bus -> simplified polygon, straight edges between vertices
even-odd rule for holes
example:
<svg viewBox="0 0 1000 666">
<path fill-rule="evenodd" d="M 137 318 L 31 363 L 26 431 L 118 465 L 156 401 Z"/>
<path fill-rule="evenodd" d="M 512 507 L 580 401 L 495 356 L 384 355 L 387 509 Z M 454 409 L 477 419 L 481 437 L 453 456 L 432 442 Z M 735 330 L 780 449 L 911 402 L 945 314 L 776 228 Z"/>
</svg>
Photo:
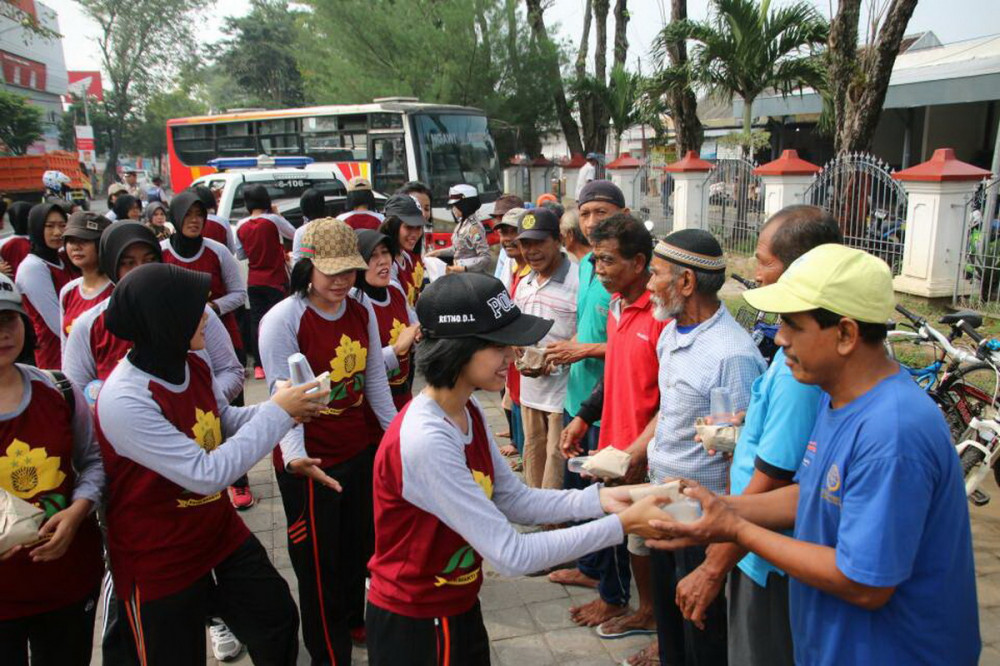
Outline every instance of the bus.
<svg viewBox="0 0 1000 666">
<path fill-rule="evenodd" d="M 278 110 L 241 110 L 215 115 L 170 119 L 166 125 L 171 185 L 175 193 L 189 186 L 194 179 L 215 171 L 207 162 L 215 157 L 248 157 L 266 154 L 274 157 L 295 155 L 313 158 L 313 168 L 338 168 L 347 179 L 360 174 L 371 179 L 375 191 L 390 194 L 407 181 L 420 180 L 430 185 L 434 208 L 444 208 L 449 187 L 462 182 L 476 186 L 484 203 L 493 202 L 503 190 L 498 155 L 483 111 L 469 107 L 421 103 L 414 98 L 377 98 L 372 104 L 323 106 Z M 451 219 L 445 210 L 435 210 L 435 218 Z"/>
</svg>

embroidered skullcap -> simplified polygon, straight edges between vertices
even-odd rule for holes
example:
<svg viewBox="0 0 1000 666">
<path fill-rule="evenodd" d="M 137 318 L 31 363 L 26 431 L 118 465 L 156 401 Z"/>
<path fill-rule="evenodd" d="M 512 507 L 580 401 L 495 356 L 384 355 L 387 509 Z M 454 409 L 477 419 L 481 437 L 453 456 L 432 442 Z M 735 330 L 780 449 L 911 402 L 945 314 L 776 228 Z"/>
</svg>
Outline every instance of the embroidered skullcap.
<svg viewBox="0 0 1000 666">
<path fill-rule="evenodd" d="M 685 229 L 673 233 L 658 242 L 654 250 L 654 255 L 662 259 L 683 267 L 708 273 L 721 273 L 725 271 L 726 263 L 722 248 L 716 239 L 709 232 L 699 229 Z"/>
</svg>

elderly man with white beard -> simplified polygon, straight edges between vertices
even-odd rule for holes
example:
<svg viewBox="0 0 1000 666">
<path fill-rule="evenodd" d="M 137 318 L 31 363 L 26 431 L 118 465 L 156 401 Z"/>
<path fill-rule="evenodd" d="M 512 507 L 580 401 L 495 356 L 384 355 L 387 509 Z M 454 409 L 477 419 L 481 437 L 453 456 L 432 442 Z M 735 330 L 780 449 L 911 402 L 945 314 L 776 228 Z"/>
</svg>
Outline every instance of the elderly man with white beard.
<svg viewBox="0 0 1000 666">
<path fill-rule="evenodd" d="M 688 228 L 669 235 L 654 247 L 649 286 L 655 305 L 654 316 L 661 320 L 673 319 L 663 330 L 658 341 L 660 408 L 656 420 L 647 427 L 653 431 L 646 451 L 629 450 L 634 465 L 648 465 L 650 478 L 656 484 L 675 478 L 692 479 L 720 494 L 728 492 L 728 464 L 721 455 L 710 456 L 695 438 L 695 419 L 709 416 L 711 390 L 720 387 L 728 389 L 735 412 L 744 411 L 749 403 L 753 382 L 767 367 L 748 333 L 737 323 L 720 301 L 717 293 L 724 283 L 726 263 L 720 245 L 709 232 Z M 705 559 L 705 547 L 693 547 L 671 552 L 653 551 L 652 582 L 661 663 L 696 663 L 704 665 L 725 665 L 727 661 L 726 601 L 723 594 L 714 600 L 699 627 L 685 620 L 672 595 L 677 583 Z"/>
</svg>

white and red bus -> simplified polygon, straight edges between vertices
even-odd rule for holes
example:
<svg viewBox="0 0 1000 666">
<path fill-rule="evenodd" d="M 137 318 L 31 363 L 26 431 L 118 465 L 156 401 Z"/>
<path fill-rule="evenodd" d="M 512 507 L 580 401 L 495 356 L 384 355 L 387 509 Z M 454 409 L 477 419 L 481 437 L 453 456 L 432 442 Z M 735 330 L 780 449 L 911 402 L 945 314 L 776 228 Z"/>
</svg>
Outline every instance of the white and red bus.
<svg viewBox="0 0 1000 666">
<path fill-rule="evenodd" d="M 171 187 L 176 192 L 186 188 L 195 178 L 215 171 L 207 162 L 216 157 L 248 157 L 266 154 L 275 157 L 290 155 L 312 157 L 316 168 L 339 168 L 347 178 L 360 175 L 370 178 L 376 191 L 390 194 L 408 180 L 421 180 L 432 188 L 436 219 L 451 219 L 443 208 L 449 186 L 462 182 L 476 186 L 484 203 L 491 202 L 503 191 L 499 161 L 486 117 L 481 110 L 468 107 L 420 103 L 415 98 L 382 98 L 370 104 L 321 106 L 295 109 L 237 111 L 223 114 L 167 120 L 167 136 Z"/>
</svg>

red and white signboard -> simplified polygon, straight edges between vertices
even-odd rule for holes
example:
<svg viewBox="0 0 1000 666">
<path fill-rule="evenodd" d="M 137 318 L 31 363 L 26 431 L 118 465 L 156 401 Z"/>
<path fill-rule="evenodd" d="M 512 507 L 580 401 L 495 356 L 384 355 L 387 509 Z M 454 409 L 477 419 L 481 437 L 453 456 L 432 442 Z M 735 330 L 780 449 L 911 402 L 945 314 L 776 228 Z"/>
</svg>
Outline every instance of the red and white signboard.
<svg viewBox="0 0 1000 666">
<path fill-rule="evenodd" d="M 78 161 L 91 166 L 96 165 L 96 145 L 92 126 L 75 126 L 76 138 L 76 146 L 78 153 Z"/>
<path fill-rule="evenodd" d="M 103 91 L 101 75 L 100 71 L 68 71 L 68 91 L 74 95 L 81 98 L 86 94 L 87 97 L 103 101 Z"/>
</svg>

